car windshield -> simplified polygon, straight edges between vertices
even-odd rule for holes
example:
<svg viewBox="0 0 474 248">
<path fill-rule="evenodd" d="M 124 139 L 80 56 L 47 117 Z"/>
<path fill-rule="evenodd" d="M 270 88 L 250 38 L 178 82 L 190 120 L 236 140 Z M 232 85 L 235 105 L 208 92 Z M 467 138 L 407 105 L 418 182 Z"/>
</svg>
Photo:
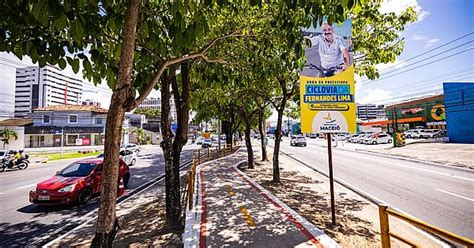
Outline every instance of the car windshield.
<svg viewBox="0 0 474 248">
<path fill-rule="evenodd" d="M 5 151 L 0 151 L 0 156 L 3 156 L 7 153 Z"/>
<path fill-rule="evenodd" d="M 65 177 L 83 177 L 89 175 L 96 166 L 96 164 L 92 163 L 82 163 L 78 162 L 80 163 L 74 163 L 68 166 L 62 170 L 58 172 L 58 175 Z"/>
</svg>

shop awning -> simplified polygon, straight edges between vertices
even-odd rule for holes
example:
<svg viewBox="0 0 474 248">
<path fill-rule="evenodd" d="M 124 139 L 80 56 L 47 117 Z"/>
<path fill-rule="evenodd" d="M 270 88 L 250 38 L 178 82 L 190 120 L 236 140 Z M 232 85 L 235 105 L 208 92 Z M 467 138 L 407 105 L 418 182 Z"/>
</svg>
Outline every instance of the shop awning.
<svg viewBox="0 0 474 248">
<path fill-rule="evenodd" d="M 400 124 L 403 123 L 422 122 L 426 122 L 426 117 L 410 117 L 412 118 L 407 118 L 399 119 L 396 121 Z M 385 120 L 381 121 L 377 121 L 371 122 L 361 123 L 361 126 L 368 126 L 383 125 L 387 125 L 392 124 L 392 120 Z"/>
</svg>

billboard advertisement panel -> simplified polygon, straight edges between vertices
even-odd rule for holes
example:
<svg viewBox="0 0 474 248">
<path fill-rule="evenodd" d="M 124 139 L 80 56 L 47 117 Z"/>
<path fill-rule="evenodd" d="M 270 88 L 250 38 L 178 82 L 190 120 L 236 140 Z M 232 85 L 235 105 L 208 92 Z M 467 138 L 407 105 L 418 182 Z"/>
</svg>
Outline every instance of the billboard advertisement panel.
<svg viewBox="0 0 474 248">
<path fill-rule="evenodd" d="M 342 25 L 332 24 L 324 22 L 315 29 L 310 35 L 306 37 L 309 41 L 309 47 L 305 49 L 307 60 L 304 70 L 300 74 L 300 96 L 301 118 L 301 132 L 306 133 L 326 133 L 349 132 L 356 132 L 356 113 L 353 57 L 351 48 L 352 42 L 351 21 L 348 19 Z"/>
</svg>

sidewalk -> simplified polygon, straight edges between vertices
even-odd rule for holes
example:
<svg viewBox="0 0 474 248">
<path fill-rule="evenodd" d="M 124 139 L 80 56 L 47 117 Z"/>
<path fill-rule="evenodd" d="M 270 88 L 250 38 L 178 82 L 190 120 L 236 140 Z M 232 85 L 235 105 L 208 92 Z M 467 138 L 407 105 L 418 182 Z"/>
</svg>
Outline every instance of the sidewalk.
<svg viewBox="0 0 474 248">
<path fill-rule="evenodd" d="M 295 212 L 239 170 L 236 166 L 246 161 L 246 149 L 241 149 L 236 154 L 199 166 L 197 170 L 196 188 L 194 196 L 194 206 L 192 211 L 187 211 L 184 239 L 184 247 L 234 247 L 241 246 L 264 247 L 307 247 L 311 246 L 322 247 L 338 247 L 337 243 L 330 238 L 322 231 Z"/>
</svg>

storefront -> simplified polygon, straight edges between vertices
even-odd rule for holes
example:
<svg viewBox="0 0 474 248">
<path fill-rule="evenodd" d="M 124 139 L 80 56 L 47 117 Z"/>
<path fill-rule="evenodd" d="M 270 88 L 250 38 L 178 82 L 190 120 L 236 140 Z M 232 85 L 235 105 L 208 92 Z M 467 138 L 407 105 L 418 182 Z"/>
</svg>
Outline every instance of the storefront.
<svg viewBox="0 0 474 248">
<path fill-rule="evenodd" d="M 427 97 L 401 103 L 386 106 L 385 110 L 387 120 L 373 121 L 361 123 L 361 127 L 379 127 L 387 132 L 393 132 L 393 126 L 397 123 L 398 130 L 405 130 L 417 128 L 440 129 L 447 129 L 444 101 L 444 95 L 437 95 L 435 96 Z"/>
<path fill-rule="evenodd" d="M 32 126 L 25 129 L 25 148 L 51 147 L 72 146 L 80 146 L 103 145 L 105 137 L 103 133 L 103 128 L 91 127 L 68 127 L 63 128 L 35 127 Z M 62 136 L 62 131 L 65 133 Z M 60 141 L 64 138 L 63 142 Z"/>
</svg>

